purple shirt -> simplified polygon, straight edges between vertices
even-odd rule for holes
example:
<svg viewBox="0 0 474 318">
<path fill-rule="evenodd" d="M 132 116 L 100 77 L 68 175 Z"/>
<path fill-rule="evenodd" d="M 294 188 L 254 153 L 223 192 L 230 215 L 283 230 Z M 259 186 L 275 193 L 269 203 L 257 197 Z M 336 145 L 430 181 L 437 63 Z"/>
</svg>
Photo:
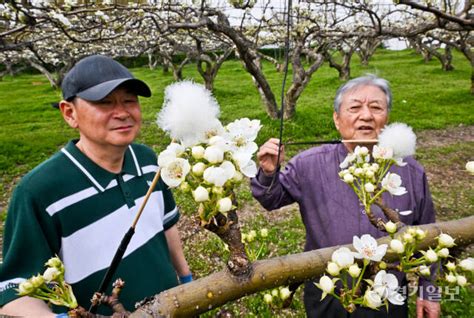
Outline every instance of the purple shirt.
<svg viewBox="0 0 474 318">
<path fill-rule="evenodd" d="M 268 210 L 273 210 L 292 203 L 297 202 L 299 206 L 302 219 L 306 229 L 306 238 L 305 251 L 327 247 L 352 243 L 354 235 L 360 236 L 364 234 L 369 234 L 376 238 L 388 235 L 372 225 L 364 212 L 363 206 L 350 186 L 341 180 L 338 174 L 341 170 L 338 166 L 345 158 L 348 153 L 347 148 L 342 144 L 336 144 L 312 148 L 301 153 L 292 158 L 283 171 L 278 172 L 278 176 L 269 192 L 267 191 L 272 179 L 260 170 L 256 178 L 251 179 L 251 185 L 253 196 Z M 400 215 L 400 220 L 407 225 L 417 225 L 435 222 L 435 213 L 424 169 L 417 161 L 410 157 L 403 160 L 408 163 L 405 167 L 392 166 L 390 171 L 399 174 L 402 180 L 402 186 L 406 188 L 407 193 L 401 196 L 393 196 L 387 192 L 382 195 L 385 205 L 399 211 L 410 210 L 414 212 L 406 216 Z M 375 216 L 387 220 L 384 214 L 378 206 L 372 205 L 371 209 Z"/>
</svg>

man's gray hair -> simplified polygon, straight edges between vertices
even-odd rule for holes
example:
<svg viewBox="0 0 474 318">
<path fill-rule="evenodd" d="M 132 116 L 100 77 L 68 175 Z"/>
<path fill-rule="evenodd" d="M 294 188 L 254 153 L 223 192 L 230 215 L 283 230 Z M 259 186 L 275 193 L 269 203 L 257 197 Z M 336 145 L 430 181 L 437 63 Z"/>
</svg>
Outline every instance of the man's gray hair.
<svg viewBox="0 0 474 318">
<path fill-rule="evenodd" d="M 371 74 L 367 74 L 367 75 L 355 78 L 342 85 L 337 91 L 334 101 L 334 111 L 339 113 L 340 108 L 344 94 L 356 88 L 364 86 L 374 86 L 380 88 L 384 93 L 387 99 L 388 112 L 390 112 L 392 104 L 392 94 L 389 83 L 388 81 L 375 75 Z"/>
</svg>

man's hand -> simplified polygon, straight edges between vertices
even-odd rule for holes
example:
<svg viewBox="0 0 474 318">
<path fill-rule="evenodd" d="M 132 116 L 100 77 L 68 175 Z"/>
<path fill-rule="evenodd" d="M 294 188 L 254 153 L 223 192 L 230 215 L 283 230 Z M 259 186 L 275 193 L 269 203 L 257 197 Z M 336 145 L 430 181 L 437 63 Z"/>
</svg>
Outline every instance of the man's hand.
<svg viewBox="0 0 474 318">
<path fill-rule="evenodd" d="M 417 318 L 425 318 L 423 317 L 432 318 L 438 318 L 440 317 L 441 309 L 440 303 L 419 298 L 417 298 L 416 303 L 416 308 Z"/>
<path fill-rule="evenodd" d="M 277 163 L 278 152 L 279 140 L 275 138 L 271 138 L 261 146 L 257 154 L 257 158 L 259 163 L 259 165 L 263 172 L 267 175 L 272 175 L 276 170 L 279 165 L 283 162 L 284 158 L 284 149 L 283 145 L 281 146 L 280 161 L 281 162 Z"/>
</svg>

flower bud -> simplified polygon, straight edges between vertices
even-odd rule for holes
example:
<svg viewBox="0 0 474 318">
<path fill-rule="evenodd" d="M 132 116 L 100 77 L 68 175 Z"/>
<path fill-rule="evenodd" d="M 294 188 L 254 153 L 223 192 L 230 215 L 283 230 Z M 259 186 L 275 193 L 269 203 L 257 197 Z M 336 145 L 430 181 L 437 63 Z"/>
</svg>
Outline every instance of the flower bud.
<svg viewBox="0 0 474 318">
<path fill-rule="evenodd" d="M 404 253 L 405 249 L 405 247 L 403 243 L 400 240 L 394 239 L 390 241 L 390 247 L 395 253 L 400 254 Z"/>
<path fill-rule="evenodd" d="M 466 170 L 471 174 L 474 175 L 474 161 L 471 161 L 467 162 L 465 168 L 466 166 Z"/>
<path fill-rule="evenodd" d="M 381 270 L 383 270 L 387 268 L 387 263 L 383 261 L 381 261 L 378 265 Z"/>
<path fill-rule="evenodd" d="M 403 238 L 403 242 L 404 241 L 407 243 L 412 243 L 414 240 L 413 236 L 409 233 L 404 233 L 402 237 Z"/>
<path fill-rule="evenodd" d="M 359 177 L 364 173 L 363 169 L 360 168 L 356 168 L 354 172 L 354 175 L 358 177 Z"/>
<path fill-rule="evenodd" d="M 27 280 L 19 284 L 18 291 L 20 296 L 24 296 L 29 294 L 35 291 L 36 289 L 31 282 Z"/>
<path fill-rule="evenodd" d="M 217 205 L 219 212 L 224 213 L 225 213 L 231 210 L 232 208 L 232 202 L 230 198 L 228 197 L 227 197 L 220 199 L 217 203 Z"/>
<path fill-rule="evenodd" d="M 449 249 L 447 248 L 443 248 L 437 252 L 437 255 L 441 258 L 447 258 L 449 255 Z"/>
<path fill-rule="evenodd" d="M 456 276 L 451 273 L 447 274 L 446 274 L 445 278 L 447 282 L 452 284 L 457 283 L 457 279 Z"/>
<path fill-rule="evenodd" d="M 60 257 L 52 257 L 54 258 L 50 258 L 45 264 L 45 266 L 52 267 L 61 268 L 62 266 L 62 261 L 58 258 Z"/>
<path fill-rule="evenodd" d="M 467 271 L 469 271 L 474 272 L 474 258 L 470 257 L 461 261 L 460 260 L 459 266 L 462 270 Z"/>
<path fill-rule="evenodd" d="M 193 192 L 193 196 L 195 201 L 198 202 L 203 202 L 209 200 L 209 193 L 207 189 L 201 186 L 198 186 Z"/>
<path fill-rule="evenodd" d="M 53 267 L 48 267 L 43 274 L 43 276 L 44 280 L 48 283 L 54 280 L 59 277 L 60 273 L 58 269 L 59 268 Z"/>
<path fill-rule="evenodd" d="M 193 158 L 198 159 L 198 160 L 204 157 L 205 150 L 204 147 L 200 146 L 193 146 L 191 150 Z"/>
<path fill-rule="evenodd" d="M 389 222 L 385 223 L 385 228 L 387 232 L 387 233 L 392 234 L 396 233 L 397 231 L 397 225 L 391 221 L 387 221 Z"/>
<path fill-rule="evenodd" d="M 375 186 L 371 183 L 369 182 L 365 184 L 364 187 L 365 191 L 369 193 L 373 193 L 375 190 Z"/>
<path fill-rule="evenodd" d="M 424 239 L 426 237 L 427 233 L 427 232 L 422 230 L 419 228 L 417 228 L 416 231 L 416 239 L 420 241 Z"/>
<path fill-rule="evenodd" d="M 290 295 L 291 294 L 289 289 L 286 287 L 280 289 L 280 297 L 282 300 L 286 300 Z"/>
<path fill-rule="evenodd" d="M 354 178 L 352 174 L 348 173 L 349 174 L 345 174 L 344 177 L 344 182 L 348 183 L 349 184 L 354 182 Z"/>
<path fill-rule="evenodd" d="M 447 247 L 449 248 L 454 246 L 455 245 L 454 240 L 450 235 L 442 233 L 442 234 L 439 235 L 438 239 L 438 243 L 440 246 L 441 247 Z"/>
<path fill-rule="evenodd" d="M 429 267 L 425 265 L 421 265 L 418 269 L 420 274 L 423 276 L 427 277 L 430 276 L 430 269 Z"/>
<path fill-rule="evenodd" d="M 333 292 L 335 286 L 331 278 L 325 275 L 323 275 L 320 279 L 318 284 L 316 285 L 325 293 L 329 293 Z"/>
<path fill-rule="evenodd" d="M 264 228 L 260 230 L 260 236 L 264 238 L 268 236 L 268 230 L 265 228 Z"/>
<path fill-rule="evenodd" d="M 42 275 L 35 275 L 37 276 L 33 276 L 30 280 L 32 284 L 35 288 L 37 288 L 44 284 L 45 281 Z"/>
<path fill-rule="evenodd" d="M 426 259 L 429 263 L 433 263 L 437 261 L 438 259 L 438 257 L 435 251 L 431 249 L 428 249 L 424 254 Z"/>
<path fill-rule="evenodd" d="M 222 195 L 224 192 L 224 191 L 223 187 L 215 186 L 213 186 L 211 190 L 212 192 L 213 193 L 218 195 Z"/>
<path fill-rule="evenodd" d="M 465 276 L 461 275 L 457 275 L 456 277 L 457 283 L 459 286 L 463 287 L 467 284 L 467 280 Z"/>
<path fill-rule="evenodd" d="M 456 265 L 452 262 L 447 262 L 445 265 L 446 268 L 450 271 L 455 271 L 456 267 Z"/>
<path fill-rule="evenodd" d="M 373 309 L 377 309 L 378 307 L 382 305 L 382 300 L 378 293 L 372 290 L 369 289 L 365 292 L 363 300 L 363 304 L 368 307 Z"/>
<path fill-rule="evenodd" d="M 365 172 L 365 176 L 370 179 L 374 177 L 374 172 L 370 169 Z"/>
<path fill-rule="evenodd" d="M 339 275 L 340 271 L 340 267 L 334 262 L 329 262 L 326 270 L 330 275 L 335 276 Z"/>
<path fill-rule="evenodd" d="M 248 234 L 247 236 L 247 240 L 248 242 L 252 242 L 256 237 L 257 235 L 255 230 L 251 230 Z"/>
<path fill-rule="evenodd" d="M 357 263 L 355 263 L 349 267 L 348 271 L 351 276 L 351 277 L 355 278 L 359 276 L 361 272 L 361 268 L 359 267 Z"/>
<path fill-rule="evenodd" d="M 277 289 L 273 289 L 271 293 L 273 297 L 278 297 L 279 295 L 279 291 Z"/>
<path fill-rule="evenodd" d="M 264 295 L 264 301 L 267 305 L 268 304 L 272 303 L 272 299 L 273 299 L 272 295 L 267 293 L 267 294 Z"/>
<path fill-rule="evenodd" d="M 204 158 L 211 163 L 219 163 L 223 161 L 224 157 L 224 152 L 217 146 L 210 146 L 206 148 L 204 154 Z"/>
<path fill-rule="evenodd" d="M 184 192 L 188 192 L 191 189 L 189 183 L 184 181 L 184 182 L 181 183 L 179 187 L 180 190 Z"/>
<path fill-rule="evenodd" d="M 203 162 L 199 162 L 195 164 L 194 164 L 192 168 L 192 171 L 194 175 L 198 176 L 202 176 L 207 166 Z"/>
</svg>

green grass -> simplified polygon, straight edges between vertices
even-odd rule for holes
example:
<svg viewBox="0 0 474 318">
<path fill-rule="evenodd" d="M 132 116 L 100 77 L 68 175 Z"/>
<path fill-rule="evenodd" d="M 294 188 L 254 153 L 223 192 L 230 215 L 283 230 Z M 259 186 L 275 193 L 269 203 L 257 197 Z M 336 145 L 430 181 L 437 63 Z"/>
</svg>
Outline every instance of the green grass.
<svg viewBox="0 0 474 318">
<path fill-rule="evenodd" d="M 367 68 L 359 66 L 357 56 L 353 59 L 352 78 L 367 73 L 374 73 L 386 78 L 391 82 L 394 95 L 394 104 L 390 120 L 404 122 L 412 126 L 416 131 L 474 124 L 473 106 L 474 97 L 469 93 L 471 68 L 468 62 L 459 54 L 454 54 L 455 71 L 443 73 L 437 61 L 425 62 L 411 51 L 392 51 L 380 50 L 373 58 Z M 77 134 L 64 123 L 59 112 L 49 105 L 60 99 L 60 93 L 51 89 L 47 81 L 40 75 L 23 75 L 14 77 L 7 77 L 0 81 L 0 113 L 3 128 L 0 132 L 0 182 L 1 186 L 0 211 L 5 210 L 12 189 L 22 175 L 47 158 Z M 418 153 L 418 158 L 432 174 L 431 188 L 440 219 L 450 219 L 473 214 L 474 198 L 472 187 L 465 186 L 473 181 L 460 171 L 467 160 L 472 160 L 473 143 L 461 144 L 422 150 Z M 337 87 L 341 84 L 336 71 L 325 66 L 314 74 L 312 80 L 299 100 L 295 117 L 285 122 L 284 140 L 297 141 L 338 137 L 332 121 L 332 101 Z M 216 79 L 214 93 L 221 107 L 221 119 L 225 124 L 239 117 L 259 118 L 263 125 L 257 144 L 278 135 L 278 121 L 269 119 L 264 110 L 250 76 L 237 61 L 226 61 Z M 304 227 L 297 211 L 293 210 L 275 214 L 264 212 L 252 200 L 248 185 L 243 185 L 238 193 L 239 201 L 246 202 L 243 215 L 239 216 L 244 230 L 266 228 L 270 230 L 265 257 L 272 257 L 302 251 L 305 236 Z M 168 144 L 169 139 L 154 123 L 156 115 L 162 105 L 164 88 L 173 82 L 171 74 L 162 74 L 161 70 L 151 71 L 144 67 L 131 70 L 135 75 L 149 84 L 153 92 L 152 98 L 141 100 L 144 122 L 139 141 L 154 147 L 158 152 Z M 185 254 L 196 277 L 202 277 L 225 267 L 226 253 L 221 242 L 212 234 L 200 230 L 185 241 Z M 299 290 L 291 308 L 281 311 L 275 307 L 271 308 L 263 303 L 261 294 L 245 297 L 222 308 L 240 316 L 277 317 L 304 317 L 301 292 Z M 272 65 L 265 64 L 265 72 L 279 100 L 283 74 L 275 72 Z M 187 65 L 184 70 L 184 77 L 202 83 L 194 65 Z M 458 312 L 463 306 L 447 303 L 445 312 L 461 317 Z M 178 198 L 179 203 L 190 215 L 194 209 L 188 200 Z M 287 150 L 289 158 L 302 149 L 295 147 Z M 195 225 L 195 217 L 185 216 L 183 222 Z M 472 292 L 463 299 L 472 304 Z M 215 310 L 205 316 L 211 316 L 219 310 Z M 455 170 L 460 177 L 453 176 Z"/>
</svg>

